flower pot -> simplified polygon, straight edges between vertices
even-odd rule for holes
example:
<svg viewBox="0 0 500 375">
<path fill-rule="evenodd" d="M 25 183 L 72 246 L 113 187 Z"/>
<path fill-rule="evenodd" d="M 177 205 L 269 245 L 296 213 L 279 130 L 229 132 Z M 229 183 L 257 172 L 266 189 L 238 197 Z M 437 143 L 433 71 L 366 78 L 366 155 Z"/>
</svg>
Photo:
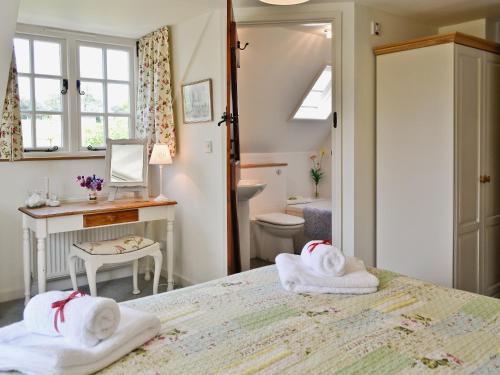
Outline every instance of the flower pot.
<svg viewBox="0 0 500 375">
<path fill-rule="evenodd" d="M 88 196 L 88 203 L 91 204 L 96 204 L 97 202 L 97 195 L 96 191 L 89 191 Z"/>
</svg>

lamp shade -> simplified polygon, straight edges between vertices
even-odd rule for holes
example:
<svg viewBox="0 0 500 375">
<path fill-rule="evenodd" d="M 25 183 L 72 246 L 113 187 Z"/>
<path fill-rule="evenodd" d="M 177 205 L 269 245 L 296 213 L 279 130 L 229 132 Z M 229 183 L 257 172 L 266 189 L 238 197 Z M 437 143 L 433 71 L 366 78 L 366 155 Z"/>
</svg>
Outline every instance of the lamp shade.
<svg viewBox="0 0 500 375">
<path fill-rule="evenodd" d="M 167 144 L 155 144 L 153 148 L 153 149 L 149 164 L 153 165 L 165 165 L 172 164 L 172 160 L 170 150 Z"/>
</svg>

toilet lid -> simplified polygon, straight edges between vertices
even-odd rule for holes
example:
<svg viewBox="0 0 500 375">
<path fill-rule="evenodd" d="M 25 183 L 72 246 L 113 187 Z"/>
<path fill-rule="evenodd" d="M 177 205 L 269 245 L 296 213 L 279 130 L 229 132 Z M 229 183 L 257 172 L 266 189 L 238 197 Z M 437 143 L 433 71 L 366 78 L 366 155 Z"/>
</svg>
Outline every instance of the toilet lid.
<svg viewBox="0 0 500 375">
<path fill-rule="evenodd" d="M 282 213 L 270 213 L 258 215 L 254 218 L 259 221 L 264 222 L 271 224 L 287 226 L 292 226 L 304 224 L 305 222 L 303 218 Z"/>
</svg>

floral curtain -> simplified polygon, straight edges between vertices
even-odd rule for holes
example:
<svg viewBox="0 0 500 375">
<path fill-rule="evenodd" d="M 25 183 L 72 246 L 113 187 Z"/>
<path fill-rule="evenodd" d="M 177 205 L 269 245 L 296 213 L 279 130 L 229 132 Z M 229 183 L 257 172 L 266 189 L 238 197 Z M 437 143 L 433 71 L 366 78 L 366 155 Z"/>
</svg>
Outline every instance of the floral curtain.
<svg viewBox="0 0 500 375">
<path fill-rule="evenodd" d="M 169 47 L 169 32 L 167 27 L 163 27 L 141 38 L 138 43 L 138 64 L 139 68 L 138 81 L 137 110 L 136 134 L 138 138 L 147 139 L 150 154 L 154 143 L 168 144 L 172 155 L 175 156 L 176 150 L 176 140 L 171 82 Z"/>
<path fill-rule="evenodd" d="M 15 56 L 13 52 L 11 65 L 9 73 L 8 82 L 3 108 L 2 116 L 0 124 L 0 159 L 12 161 L 22 159 L 23 155 L 22 135 L 21 124 L 20 101 Z"/>
</svg>

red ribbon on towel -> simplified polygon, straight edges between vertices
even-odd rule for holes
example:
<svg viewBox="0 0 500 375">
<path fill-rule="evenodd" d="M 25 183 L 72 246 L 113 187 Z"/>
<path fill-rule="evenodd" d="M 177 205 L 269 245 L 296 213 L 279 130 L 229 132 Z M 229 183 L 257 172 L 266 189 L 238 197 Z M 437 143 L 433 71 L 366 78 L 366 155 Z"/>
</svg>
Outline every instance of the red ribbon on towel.
<svg viewBox="0 0 500 375">
<path fill-rule="evenodd" d="M 309 253 L 312 253 L 314 251 L 317 246 L 322 245 L 332 245 L 332 241 L 328 240 L 323 240 L 315 242 L 310 245 L 309 245 L 308 249 Z"/>
<path fill-rule="evenodd" d="M 62 300 L 58 301 L 52 303 L 52 308 L 57 309 L 57 310 L 54 317 L 54 326 L 55 330 L 59 333 L 58 324 L 58 318 L 60 317 L 61 324 L 62 322 L 63 324 L 65 320 L 64 315 L 64 308 L 67 303 L 76 298 L 80 295 L 82 297 L 86 295 L 84 292 L 79 291 L 75 291 L 72 293 L 66 298 Z"/>
</svg>

